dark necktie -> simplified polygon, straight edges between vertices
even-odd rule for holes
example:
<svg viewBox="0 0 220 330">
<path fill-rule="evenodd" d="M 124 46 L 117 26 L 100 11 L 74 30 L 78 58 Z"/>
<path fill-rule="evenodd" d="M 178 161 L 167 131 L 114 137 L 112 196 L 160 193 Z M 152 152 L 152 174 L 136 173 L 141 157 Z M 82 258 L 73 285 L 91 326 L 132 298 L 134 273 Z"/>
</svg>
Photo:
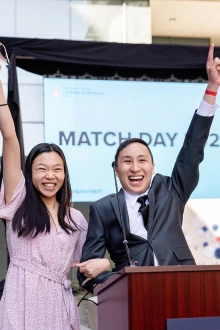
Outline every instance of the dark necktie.
<svg viewBox="0 0 220 330">
<path fill-rule="evenodd" d="M 144 222 L 144 224 L 148 232 L 148 224 L 149 208 L 149 204 L 146 205 L 145 203 L 148 199 L 147 195 L 140 196 L 137 200 L 141 205 L 139 209 L 139 211 L 142 215 Z M 146 250 L 146 258 L 144 264 L 145 265 L 154 266 L 154 259 L 152 247 L 151 247 L 149 243 Z"/>
<path fill-rule="evenodd" d="M 147 194 L 142 196 L 137 199 L 137 202 L 141 204 L 140 209 L 139 207 L 139 211 L 142 215 L 144 222 L 144 224 L 147 230 L 148 230 L 148 222 L 149 208 L 149 204 L 147 205 L 145 204 L 146 200 L 148 200 Z"/>
</svg>

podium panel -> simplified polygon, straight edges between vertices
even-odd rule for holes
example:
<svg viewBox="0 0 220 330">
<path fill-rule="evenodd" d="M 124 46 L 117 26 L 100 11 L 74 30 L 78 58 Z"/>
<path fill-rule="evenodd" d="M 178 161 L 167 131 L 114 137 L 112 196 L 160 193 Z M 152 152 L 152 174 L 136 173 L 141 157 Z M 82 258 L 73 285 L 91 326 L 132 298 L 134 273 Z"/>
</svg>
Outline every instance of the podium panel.
<svg viewBox="0 0 220 330">
<path fill-rule="evenodd" d="M 109 280 L 99 286 L 94 290 L 98 297 L 98 330 L 167 330 L 167 320 L 171 319 L 209 317 L 215 317 L 220 316 L 220 266 L 162 266 L 158 267 L 126 267 L 118 274 L 113 275 Z"/>
<path fill-rule="evenodd" d="M 168 320 L 167 323 L 167 330 L 220 330 L 220 317 L 207 317 L 205 318 L 192 318 Z"/>
</svg>

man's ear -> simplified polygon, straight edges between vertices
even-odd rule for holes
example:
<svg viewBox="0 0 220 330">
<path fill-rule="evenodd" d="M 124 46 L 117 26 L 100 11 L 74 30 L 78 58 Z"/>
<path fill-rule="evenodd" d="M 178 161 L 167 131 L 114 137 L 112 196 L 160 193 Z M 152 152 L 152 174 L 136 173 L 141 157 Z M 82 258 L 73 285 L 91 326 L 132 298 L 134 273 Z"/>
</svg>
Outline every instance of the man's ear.
<svg viewBox="0 0 220 330">
<path fill-rule="evenodd" d="M 152 175 L 155 174 L 155 164 L 153 163 Z"/>
</svg>

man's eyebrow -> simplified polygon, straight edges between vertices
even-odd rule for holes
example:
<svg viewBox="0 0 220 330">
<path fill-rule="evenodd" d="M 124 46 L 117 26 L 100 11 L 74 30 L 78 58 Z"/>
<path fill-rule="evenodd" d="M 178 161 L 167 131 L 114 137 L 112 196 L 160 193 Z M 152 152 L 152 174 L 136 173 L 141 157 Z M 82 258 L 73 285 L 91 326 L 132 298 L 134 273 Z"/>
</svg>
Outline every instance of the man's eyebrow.
<svg viewBox="0 0 220 330">
<path fill-rule="evenodd" d="M 125 156 L 121 156 L 122 160 L 124 158 L 132 158 L 132 156 L 126 155 Z M 148 157 L 147 153 L 146 155 L 139 155 L 136 157 Z"/>
</svg>

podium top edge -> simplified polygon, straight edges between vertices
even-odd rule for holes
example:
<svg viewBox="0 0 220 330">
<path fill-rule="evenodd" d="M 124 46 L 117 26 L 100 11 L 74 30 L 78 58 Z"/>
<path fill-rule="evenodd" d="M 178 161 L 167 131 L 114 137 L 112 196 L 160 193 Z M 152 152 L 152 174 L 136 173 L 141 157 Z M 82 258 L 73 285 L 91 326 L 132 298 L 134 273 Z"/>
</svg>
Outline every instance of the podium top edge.
<svg viewBox="0 0 220 330">
<path fill-rule="evenodd" d="M 105 282 L 101 284 L 100 284 L 95 288 L 94 289 L 94 293 L 98 295 L 101 292 L 107 288 L 112 284 L 116 282 L 122 278 L 126 277 L 126 274 L 129 278 L 133 274 L 143 273 L 148 274 L 152 273 L 156 274 L 169 273 L 193 273 L 197 272 L 204 273 L 216 272 L 220 272 L 220 265 L 187 265 L 181 266 L 142 266 L 126 267 L 122 269 L 118 272 L 116 273 Z"/>
<path fill-rule="evenodd" d="M 220 271 L 220 265 L 180 265 L 176 266 L 140 266 L 130 267 L 126 267 L 122 269 L 121 274 L 128 273 L 141 273 L 145 272 L 147 273 L 172 272 L 192 272 L 211 271 Z"/>
</svg>

